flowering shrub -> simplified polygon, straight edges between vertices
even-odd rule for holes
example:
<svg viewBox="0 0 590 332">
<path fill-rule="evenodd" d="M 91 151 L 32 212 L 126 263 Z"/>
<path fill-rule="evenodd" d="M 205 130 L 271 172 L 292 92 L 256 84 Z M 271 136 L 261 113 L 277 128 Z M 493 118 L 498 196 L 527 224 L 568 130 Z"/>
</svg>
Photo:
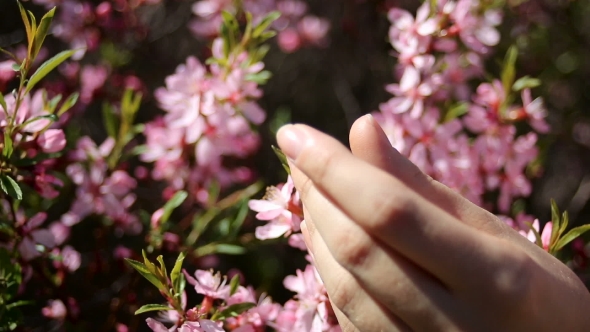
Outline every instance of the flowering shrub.
<svg viewBox="0 0 590 332">
<path fill-rule="evenodd" d="M 279 52 L 292 53 L 305 46 L 330 50 L 329 32 L 338 25 L 311 13 L 314 4 L 295 0 L 242 1 L 200 0 L 190 4 L 156 0 L 135 1 L 33 0 L 33 6 L 14 8 L 23 24 L 25 42 L 7 45 L 0 30 L 0 128 L 0 331 L 33 328 L 85 328 L 100 323 L 105 330 L 202 331 L 340 331 L 334 311 L 302 238 L 303 205 L 290 177 L 261 194 L 260 174 L 268 163 L 284 174 L 274 159 L 257 162 L 255 154 L 265 154 L 266 122 L 272 130 L 285 121 L 285 111 L 273 111 L 267 99 L 284 97 L 264 94 L 274 90 L 272 73 L 288 62 Z M 546 118 L 550 112 L 539 95 L 540 79 L 519 75 L 520 45 L 504 46 L 502 27 L 513 23 L 503 18 L 537 2 L 532 0 L 523 4 L 469 0 L 425 1 L 415 12 L 382 4 L 389 22 L 388 38 L 397 62 L 393 71 L 396 82 L 384 87 L 392 97 L 372 113 L 386 132 L 392 145 L 429 175 L 502 218 L 519 233 L 582 272 L 588 263 L 582 235 L 590 226 L 570 227 L 568 212 L 561 213 L 553 201 L 551 221 L 542 226 L 525 205 L 533 192 L 532 180 L 542 174 L 541 157 L 547 148 L 539 142 L 553 134 Z M 173 73 L 167 56 L 181 57 L 182 44 L 167 51 L 165 61 L 150 63 L 149 70 L 136 64 L 161 52 L 150 48 L 159 40 L 172 44 L 171 32 L 181 26 L 173 18 L 187 11 L 188 30 L 208 46 L 192 49 Z M 259 258 L 239 264 L 230 257 L 251 252 L 263 257 L 259 248 L 272 245 L 305 263 L 274 274 L 277 258 L 264 266 Z M 369 7 L 372 13 L 378 12 L 373 5 L 345 2 L 347 8 Z M 284 72 L 276 79 L 297 78 L 300 73 Z M 268 284 L 282 279 L 283 293 Z M 275 148 L 280 161 L 289 173 L 285 157 Z M 496 67 L 492 63 L 505 51 L 504 61 Z M 149 76 L 166 66 L 157 80 Z M 344 20 L 345 32 L 355 26 Z M 279 51 L 270 46 L 275 36 Z M 48 10 L 39 20 L 38 10 Z"/>
</svg>

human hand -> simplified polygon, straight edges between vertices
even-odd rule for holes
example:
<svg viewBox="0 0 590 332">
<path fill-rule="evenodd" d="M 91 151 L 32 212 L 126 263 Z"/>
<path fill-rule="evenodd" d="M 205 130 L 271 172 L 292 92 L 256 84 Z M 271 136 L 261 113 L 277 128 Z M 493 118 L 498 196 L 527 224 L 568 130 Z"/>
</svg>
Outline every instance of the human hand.
<svg viewBox="0 0 590 332">
<path fill-rule="evenodd" d="M 473 204 L 443 185 L 429 178 L 391 146 L 378 124 L 368 115 L 355 122 L 350 135 L 351 152 L 333 138 L 305 125 L 287 125 L 277 133 L 278 144 L 290 160 L 293 179 L 303 201 L 305 218 L 302 228 L 306 241 L 344 331 L 590 331 L 590 316 L 585 312 L 590 305 L 590 296 L 584 285 L 569 268 L 513 230 L 493 215 Z"/>
</svg>

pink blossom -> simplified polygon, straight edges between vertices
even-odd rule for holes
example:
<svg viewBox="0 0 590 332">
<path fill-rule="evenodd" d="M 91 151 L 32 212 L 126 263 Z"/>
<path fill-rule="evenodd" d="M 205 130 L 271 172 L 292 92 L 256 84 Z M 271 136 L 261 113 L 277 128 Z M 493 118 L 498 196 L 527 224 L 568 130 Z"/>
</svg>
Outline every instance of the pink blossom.
<svg viewBox="0 0 590 332">
<path fill-rule="evenodd" d="M 53 319 L 58 320 L 62 320 L 66 319 L 67 311 L 66 307 L 62 301 L 58 299 L 59 300 L 49 300 L 48 302 L 48 306 L 44 307 L 42 311 L 43 316 Z"/>
<path fill-rule="evenodd" d="M 64 132 L 60 129 L 48 129 L 40 134 L 37 140 L 37 142 L 42 150 L 47 153 L 53 153 L 61 151 L 66 145 L 66 141 Z"/>
<path fill-rule="evenodd" d="M 195 278 L 191 277 L 184 269 L 183 272 L 186 278 L 188 283 L 194 286 L 197 293 L 202 294 L 209 297 L 217 299 L 227 299 L 229 296 L 230 286 L 226 284 L 227 280 L 224 276 L 223 279 L 220 273 L 213 274 L 212 271 L 200 270 L 195 270 Z"/>
<path fill-rule="evenodd" d="M 23 260 L 28 261 L 40 256 L 42 254 L 37 250 L 36 245 L 39 244 L 43 246 L 47 249 L 52 249 L 55 245 L 55 239 L 53 235 L 49 230 L 40 228 L 47 216 L 45 212 L 40 212 L 25 221 L 25 218 L 21 216 L 18 217 L 17 227 L 19 227 L 24 237 L 18 246 L 19 251 Z"/>
<path fill-rule="evenodd" d="M 293 180 L 289 176 L 287 181 L 280 189 L 273 186 L 267 188 L 266 194 L 262 200 L 250 200 L 248 206 L 253 210 L 257 212 L 256 218 L 260 220 L 269 221 L 266 225 L 257 227 L 255 234 L 258 239 L 266 239 L 277 238 L 283 235 L 288 235 L 292 232 L 296 232 L 300 230 L 299 226 L 301 219 L 297 212 L 296 214 L 291 210 L 298 209 L 299 200 L 298 193 L 293 194 L 294 188 Z"/>
</svg>

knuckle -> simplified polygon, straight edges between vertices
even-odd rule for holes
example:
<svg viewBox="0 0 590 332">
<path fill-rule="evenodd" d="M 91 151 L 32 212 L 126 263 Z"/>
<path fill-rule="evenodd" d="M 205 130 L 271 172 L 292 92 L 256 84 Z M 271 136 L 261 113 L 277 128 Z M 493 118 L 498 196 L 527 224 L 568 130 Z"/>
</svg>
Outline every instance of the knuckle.
<svg viewBox="0 0 590 332">
<path fill-rule="evenodd" d="M 369 237 L 362 232 L 348 229 L 341 229 L 335 239 L 335 244 L 334 257 L 337 262 L 345 268 L 354 272 L 354 270 L 368 265 L 368 261 L 372 254 L 374 249 L 374 244 Z"/>
<path fill-rule="evenodd" d="M 330 301 L 346 315 L 349 316 L 354 312 L 356 288 L 352 282 L 351 283 L 351 278 L 343 276 L 343 277 L 333 279 L 328 290 Z"/>
<path fill-rule="evenodd" d="M 520 251 L 513 251 L 511 254 L 512 257 L 500 268 L 496 269 L 494 276 L 494 282 L 496 297 L 503 302 L 507 300 L 513 305 L 527 301 L 531 295 L 533 277 L 535 273 L 535 261 L 525 253 Z"/>
<path fill-rule="evenodd" d="M 369 226 L 371 230 L 379 232 L 384 230 L 391 226 L 392 222 L 398 224 L 403 222 L 408 216 L 411 209 L 411 200 L 407 198 L 407 194 L 403 193 L 404 187 L 394 190 L 389 190 L 383 194 L 375 196 L 372 202 L 372 207 L 373 215 Z"/>
</svg>

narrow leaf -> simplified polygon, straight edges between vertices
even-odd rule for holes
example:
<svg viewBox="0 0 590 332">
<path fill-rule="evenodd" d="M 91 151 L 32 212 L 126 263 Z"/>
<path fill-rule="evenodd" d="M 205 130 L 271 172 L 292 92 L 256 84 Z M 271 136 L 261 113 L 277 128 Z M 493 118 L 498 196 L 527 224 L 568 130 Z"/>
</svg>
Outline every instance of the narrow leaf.
<svg viewBox="0 0 590 332">
<path fill-rule="evenodd" d="M 555 251 L 559 251 L 561 249 L 566 245 L 586 232 L 590 230 L 590 225 L 584 225 L 572 229 L 565 235 L 561 238 L 559 240 L 554 249 Z"/>
<path fill-rule="evenodd" d="M 50 113 L 54 113 L 55 110 L 57 106 L 61 100 L 63 95 L 59 94 L 57 95 L 49 101 L 47 102 L 48 110 Z"/>
<path fill-rule="evenodd" d="M 155 286 L 161 291 L 165 291 L 166 288 L 154 274 L 148 270 L 148 268 L 142 263 L 141 262 L 130 259 L 125 259 L 127 263 L 133 267 L 136 270 L 145 278 Z"/>
<path fill-rule="evenodd" d="M 105 102 L 103 103 L 102 112 L 104 125 L 108 135 L 113 138 L 117 139 L 120 124 L 117 118 L 114 113 L 113 108 L 110 104 Z"/>
<path fill-rule="evenodd" d="M 160 304 L 147 304 L 136 310 L 134 314 L 136 315 L 147 312 L 154 311 L 161 311 L 174 310 L 173 308 L 166 305 Z"/>
<path fill-rule="evenodd" d="M 79 93 L 75 93 L 71 94 L 62 105 L 58 111 L 57 114 L 59 116 L 63 115 L 65 113 L 73 107 L 77 102 L 79 97 Z"/>
<path fill-rule="evenodd" d="M 247 302 L 242 302 L 244 303 L 239 303 L 232 305 L 228 307 L 222 311 L 221 312 L 217 318 L 219 320 L 223 320 L 230 317 L 235 317 L 248 310 L 257 306 L 256 305 L 255 303 Z"/>
<path fill-rule="evenodd" d="M 186 256 L 185 252 L 181 252 L 178 257 L 172 270 L 170 274 L 170 276 L 173 288 L 176 294 L 178 294 L 182 292 L 182 290 L 180 290 L 180 281 L 182 275 L 181 271 L 183 262 Z"/>
<path fill-rule="evenodd" d="M 5 127 L 4 134 L 4 147 L 2 153 L 3 156 L 7 158 L 10 158 L 13 152 L 13 141 L 8 131 Z"/>
<path fill-rule="evenodd" d="M 7 105 L 5 101 L 4 96 L 2 92 L 0 92 L 0 105 L 3 109 L 6 114 L 8 111 Z"/>
<path fill-rule="evenodd" d="M 161 255 L 160 254 L 157 258 L 158 263 L 159 261 L 161 271 L 163 276 L 167 277 L 168 274 L 167 271 L 165 264 L 163 260 L 163 256 Z"/>
<path fill-rule="evenodd" d="M 562 213 L 561 224 L 558 235 L 559 235 L 560 238 L 564 233 L 568 226 L 569 222 L 569 215 L 567 211 L 565 211 Z"/>
<path fill-rule="evenodd" d="M 457 104 L 452 107 L 446 112 L 445 117 L 443 122 L 447 122 L 457 118 L 467 113 L 468 111 L 468 103 L 464 102 L 462 102 Z"/>
<path fill-rule="evenodd" d="M 163 209 L 163 213 L 161 218 L 161 222 L 163 223 L 167 222 L 173 210 L 179 206 L 185 201 L 189 194 L 185 191 L 179 191 L 164 205 Z"/>
<path fill-rule="evenodd" d="M 551 211 L 553 227 L 552 230 L 550 244 L 555 244 L 559 236 L 559 231 L 561 227 L 561 219 L 559 215 L 559 209 L 555 201 L 556 200 L 551 199 Z"/>
<path fill-rule="evenodd" d="M 31 77 L 28 82 L 26 87 L 25 94 L 31 91 L 36 84 L 54 69 L 62 63 L 73 55 L 77 51 L 73 50 L 66 50 L 68 51 L 63 51 L 59 53 L 41 65 Z"/>
<path fill-rule="evenodd" d="M 528 77 L 530 76 L 525 76 L 520 78 L 512 85 L 512 90 L 516 92 L 529 88 L 533 88 L 537 87 L 541 85 L 541 81 L 539 79 Z"/>
<path fill-rule="evenodd" d="M 240 285 L 239 283 L 240 279 L 240 276 L 237 274 L 232 277 L 232 278 L 230 282 L 230 296 L 234 294 L 236 294 L 235 293 Z"/>
<path fill-rule="evenodd" d="M 27 13 L 20 1 L 16 1 L 19 7 L 21 18 L 25 26 L 25 28 L 27 36 L 28 44 L 31 44 L 33 40 L 33 34 Z"/>
<path fill-rule="evenodd" d="M 518 54 L 518 50 L 515 46 L 511 46 L 508 50 L 505 57 L 501 74 L 501 79 L 506 95 L 508 95 L 512 86 L 514 82 L 516 69 L 515 68 L 517 58 Z"/>
<path fill-rule="evenodd" d="M 147 257 L 145 250 L 142 250 L 142 255 L 144 259 L 144 264 L 146 267 L 148 271 L 149 271 L 156 276 L 159 277 L 158 272 L 156 267 Z"/>
<path fill-rule="evenodd" d="M 267 30 L 270 25 L 281 16 L 281 13 L 277 11 L 273 11 L 263 18 L 259 24 L 255 27 L 252 34 L 254 38 L 257 38 L 261 36 L 265 30 Z"/>
<path fill-rule="evenodd" d="M 8 175 L 4 174 L 0 174 L 0 186 L 3 191 L 7 194 L 13 198 L 17 200 L 22 200 L 22 193 L 21 189 L 19 185 L 13 178 Z"/>
<path fill-rule="evenodd" d="M 55 13 L 55 7 L 54 7 L 42 17 L 37 30 L 35 34 L 33 50 L 32 59 L 35 59 L 40 50 L 49 30 L 51 24 Z"/>
<path fill-rule="evenodd" d="M 290 167 L 289 167 L 286 155 L 278 148 L 273 145 L 271 147 L 279 159 L 283 167 L 290 176 L 291 174 Z"/>
</svg>

